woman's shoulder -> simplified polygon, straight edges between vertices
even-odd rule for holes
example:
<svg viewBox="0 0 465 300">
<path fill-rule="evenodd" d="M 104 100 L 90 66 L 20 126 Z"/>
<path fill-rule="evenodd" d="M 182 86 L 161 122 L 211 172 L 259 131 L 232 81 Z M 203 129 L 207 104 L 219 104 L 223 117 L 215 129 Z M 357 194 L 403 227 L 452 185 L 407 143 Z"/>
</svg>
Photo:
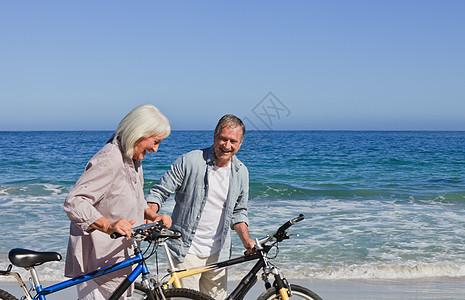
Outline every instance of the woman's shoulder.
<svg viewBox="0 0 465 300">
<path fill-rule="evenodd" d="M 113 143 L 108 143 L 104 145 L 96 155 L 97 156 L 120 157 L 122 156 L 122 155 L 121 151 L 118 145 Z"/>
<path fill-rule="evenodd" d="M 122 157 L 123 157 L 122 153 L 119 148 L 118 145 L 112 143 L 108 143 L 99 150 L 90 161 L 94 164 L 102 164 L 100 163 L 109 164 L 113 164 L 121 161 L 122 163 Z"/>
</svg>

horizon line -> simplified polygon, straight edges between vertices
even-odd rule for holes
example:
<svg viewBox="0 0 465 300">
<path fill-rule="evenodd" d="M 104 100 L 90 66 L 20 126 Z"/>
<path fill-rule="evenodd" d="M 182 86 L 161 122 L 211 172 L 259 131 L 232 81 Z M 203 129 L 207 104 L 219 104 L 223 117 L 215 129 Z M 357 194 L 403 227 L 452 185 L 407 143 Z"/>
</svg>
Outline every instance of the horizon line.
<svg viewBox="0 0 465 300">
<path fill-rule="evenodd" d="M 329 132 L 334 131 L 361 132 L 361 131 L 384 132 L 444 132 L 465 132 L 465 129 L 266 129 L 260 130 L 254 129 L 250 129 L 245 132 L 265 132 L 302 131 L 325 131 Z M 113 132 L 116 130 L 104 129 L 32 129 L 34 130 L 26 129 L 14 129 L 8 130 L 0 129 L 0 132 Z M 172 129 L 171 132 L 180 131 L 214 131 L 214 129 Z"/>
</svg>

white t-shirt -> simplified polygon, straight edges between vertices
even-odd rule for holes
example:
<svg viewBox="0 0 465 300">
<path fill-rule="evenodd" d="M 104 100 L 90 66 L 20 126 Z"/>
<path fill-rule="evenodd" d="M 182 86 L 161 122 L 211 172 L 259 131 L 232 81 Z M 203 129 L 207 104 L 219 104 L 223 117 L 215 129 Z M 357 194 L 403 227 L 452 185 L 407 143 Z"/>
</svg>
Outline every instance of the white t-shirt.
<svg viewBox="0 0 465 300">
<path fill-rule="evenodd" d="M 195 234 L 190 247 L 188 253 L 194 254 L 200 257 L 207 257 L 215 253 L 219 250 L 223 228 L 226 204 L 229 188 L 229 181 L 231 170 L 230 163 L 227 166 L 222 168 L 214 166 L 209 174 L 208 183 L 209 181 L 209 187 L 207 199 Z"/>
</svg>

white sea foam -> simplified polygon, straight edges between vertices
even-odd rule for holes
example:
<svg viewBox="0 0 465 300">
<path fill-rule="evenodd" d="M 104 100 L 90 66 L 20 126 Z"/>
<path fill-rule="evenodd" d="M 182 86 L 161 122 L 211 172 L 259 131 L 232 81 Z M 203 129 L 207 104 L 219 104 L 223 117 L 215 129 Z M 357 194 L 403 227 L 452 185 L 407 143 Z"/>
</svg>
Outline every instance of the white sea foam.
<svg viewBox="0 0 465 300">
<path fill-rule="evenodd" d="M 439 264 L 414 265 L 379 265 L 375 264 L 373 265 L 349 266 L 324 270 L 315 270 L 311 273 L 308 273 L 309 277 L 316 279 L 409 279 L 424 278 L 447 277 L 465 277 L 465 264 L 459 265 L 448 263 L 437 263 Z"/>
<path fill-rule="evenodd" d="M 43 184 L 44 190 L 53 192 L 52 193 L 52 194 L 57 195 L 63 195 L 63 193 L 67 193 L 69 189 L 70 188 L 54 184 Z"/>
<path fill-rule="evenodd" d="M 360 279 L 408 279 L 431 278 L 447 277 L 452 278 L 458 278 L 465 277 L 465 264 L 459 265 L 448 263 L 419 265 L 383 265 L 375 264 L 357 265 L 327 268 L 316 268 L 309 265 L 277 264 L 277 265 L 288 279 L 311 279 L 332 280 L 349 279 L 353 280 Z M 57 263 L 48 263 L 36 268 L 42 281 L 61 281 L 66 279 L 63 274 L 64 266 L 63 262 Z M 242 264 L 230 267 L 228 272 L 230 280 L 240 280 L 252 267 L 254 263 L 250 262 L 246 264 Z M 21 275 L 23 280 L 27 280 L 30 276 L 28 271 L 14 267 L 13 270 Z M 160 269 L 160 275 L 167 274 L 166 265 L 161 264 Z M 14 277 L 8 277 L 0 276 L 0 281 L 14 281 Z M 149 262 L 149 267 L 153 276 L 157 273 L 153 264 Z M 2 259 L 0 266 L 2 270 L 6 269 L 7 265 Z"/>
</svg>

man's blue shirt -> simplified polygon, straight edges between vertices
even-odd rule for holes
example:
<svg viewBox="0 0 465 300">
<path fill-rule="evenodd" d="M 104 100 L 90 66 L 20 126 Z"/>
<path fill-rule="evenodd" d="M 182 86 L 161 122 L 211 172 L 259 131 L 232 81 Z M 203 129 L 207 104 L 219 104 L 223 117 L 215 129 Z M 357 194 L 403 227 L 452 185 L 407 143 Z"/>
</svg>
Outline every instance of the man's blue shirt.
<svg viewBox="0 0 465 300">
<path fill-rule="evenodd" d="M 181 156 L 172 164 L 170 168 L 150 190 L 146 200 L 150 203 L 156 203 L 161 208 L 164 202 L 174 193 L 175 204 L 172 215 L 173 223 L 171 229 L 179 231 L 183 234 L 180 239 L 169 240 L 168 244 L 173 255 L 178 261 L 182 262 L 189 249 L 200 219 L 201 214 L 205 205 L 209 188 L 208 175 L 215 164 L 215 160 L 213 146 L 200 150 L 192 151 Z M 242 222 L 248 223 L 247 208 L 249 184 L 249 175 L 246 166 L 234 155 L 231 159 L 231 173 L 225 215 L 221 240 L 220 260 L 228 259 L 230 255 L 231 244 L 230 229 L 234 224 Z"/>
</svg>

